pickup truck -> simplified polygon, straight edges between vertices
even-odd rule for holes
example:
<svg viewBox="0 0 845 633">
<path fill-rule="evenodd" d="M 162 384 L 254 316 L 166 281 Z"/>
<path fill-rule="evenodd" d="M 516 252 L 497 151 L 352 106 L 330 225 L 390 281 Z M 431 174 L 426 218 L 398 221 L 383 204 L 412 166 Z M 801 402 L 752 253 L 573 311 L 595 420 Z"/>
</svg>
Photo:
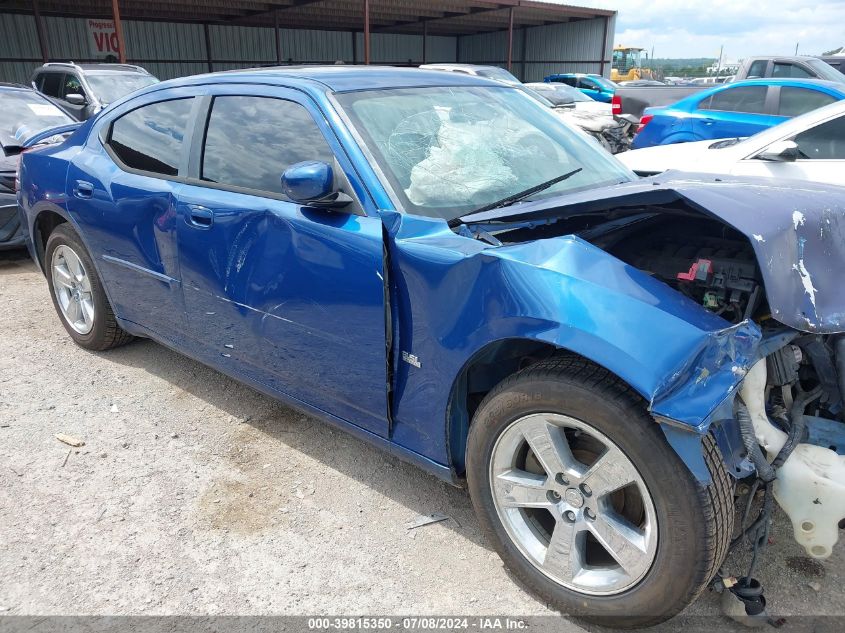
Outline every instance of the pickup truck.
<svg viewBox="0 0 845 633">
<path fill-rule="evenodd" d="M 626 115 L 638 120 L 642 117 L 643 112 L 647 107 L 663 106 L 673 104 L 694 93 L 713 88 L 713 86 L 700 85 L 678 86 L 665 85 L 665 86 L 620 86 L 616 91 L 611 100 L 612 114 L 615 116 Z"/>
<path fill-rule="evenodd" d="M 733 82 L 755 78 L 770 78 L 821 79 L 845 84 L 845 75 L 838 71 L 829 64 L 819 58 L 806 56 L 760 56 L 747 59 L 733 78 Z M 698 91 L 715 87 L 711 85 L 691 85 L 687 86 L 620 86 L 616 91 L 611 101 L 613 115 L 627 115 L 639 120 L 647 107 L 670 105 Z"/>
<path fill-rule="evenodd" d="M 778 78 L 819 79 L 845 83 L 845 75 L 820 58 L 807 56 L 759 56 L 746 59 L 735 76 L 734 81 L 756 78 Z"/>
</svg>

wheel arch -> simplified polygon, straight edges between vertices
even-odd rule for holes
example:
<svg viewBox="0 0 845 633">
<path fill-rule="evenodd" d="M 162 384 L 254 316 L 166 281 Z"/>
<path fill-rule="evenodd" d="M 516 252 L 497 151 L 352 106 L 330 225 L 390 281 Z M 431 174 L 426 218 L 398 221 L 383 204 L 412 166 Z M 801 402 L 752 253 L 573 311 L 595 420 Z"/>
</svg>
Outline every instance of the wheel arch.
<svg viewBox="0 0 845 633">
<path fill-rule="evenodd" d="M 45 259 L 46 245 L 50 235 L 58 226 L 65 223 L 69 223 L 79 235 L 79 232 L 64 210 L 59 207 L 52 205 L 43 205 L 35 211 L 35 216 L 32 225 L 31 233 L 33 245 L 37 259 L 43 273 L 46 275 L 46 264 Z"/>
<path fill-rule="evenodd" d="M 455 475 L 463 478 L 465 463 L 467 438 L 475 411 L 485 396 L 503 380 L 517 372 L 556 355 L 571 355 L 603 368 L 640 395 L 646 404 L 648 396 L 608 367 L 572 349 L 543 340 L 519 337 L 510 337 L 488 342 L 470 356 L 453 381 L 449 396 L 446 414 L 446 438 L 450 464 Z"/>
</svg>

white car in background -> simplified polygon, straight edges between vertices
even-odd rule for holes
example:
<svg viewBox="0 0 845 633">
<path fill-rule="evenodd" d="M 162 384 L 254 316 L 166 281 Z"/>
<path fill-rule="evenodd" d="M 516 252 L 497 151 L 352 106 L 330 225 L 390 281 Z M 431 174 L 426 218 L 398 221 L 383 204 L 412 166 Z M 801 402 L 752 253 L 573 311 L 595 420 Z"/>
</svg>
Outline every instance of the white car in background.
<svg viewBox="0 0 845 633">
<path fill-rule="evenodd" d="M 611 104 L 596 101 L 572 86 L 560 83 L 549 83 L 533 82 L 524 84 L 525 88 L 544 98 L 554 106 L 555 113 L 596 139 L 608 151 L 615 154 L 626 151 L 629 147 L 633 136 L 630 122 L 616 119 L 612 113 Z"/>
<path fill-rule="evenodd" d="M 613 117 L 610 104 L 597 102 L 576 89 L 564 84 L 554 84 L 537 82 L 524 84 L 505 69 L 496 66 L 455 63 L 457 64 L 420 64 L 419 69 L 453 72 L 482 77 L 517 87 L 536 100 L 548 107 L 553 108 L 556 114 L 579 130 L 595 140 L 610 153 L 626 151 L 630 145 L 632 138 L 632 123 L 625 121 L 618 121 Z"/>
<path fill-rule="evenodd" d="M 620 154 L 617 158 L 633 171 L 642 176 L 656 174 L 671 169 L 694 172 L 795 179 L 845 186 L 845 101 L 839 101 L 797 117 L 747 138 L 712 140 L 665 145 L 635 150 Z"/>
</svg>

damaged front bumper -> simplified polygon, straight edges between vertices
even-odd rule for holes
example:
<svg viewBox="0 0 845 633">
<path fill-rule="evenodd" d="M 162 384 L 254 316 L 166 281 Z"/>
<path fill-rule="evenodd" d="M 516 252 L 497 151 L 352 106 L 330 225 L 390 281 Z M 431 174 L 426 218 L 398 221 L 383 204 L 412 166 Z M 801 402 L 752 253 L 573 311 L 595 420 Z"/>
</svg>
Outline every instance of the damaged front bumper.
<svg viewBox="0 0 845 633">
<path fill-rule="evenodd" d="M 774 498 L 791 520 L 795 540 L 814 558 L 828 558 L 838 540 L 840 524 L 845 518 L 845 456 L 841 455 L 845 441 L 845 430 L 840 422 L 803 415 L 808 431 L 801 442 L 788 450 L 788 456 L 780 465 L 774 460 L 789 441 L 788 434 L 773 423 L 767 411 L 767 356 L 790 342 L 798 334 L 788 330 L 764 339 L 753 340 L 743 333 L 740 325 L 713 334 L 713 342 L 689 369 L 697 378 L 676 381 L 678 386 L 652 401 L 652 411 L 669 442 L 693 474 L 703 483 L 709 483 L 710 477 L 701 449 L 701 438 L 710 431 L 716 438 L 729 473 L 738 480 L 755 474 L 755 467 L 743 442 L 736 407 L 738 402 L 747 409 L 753 428 L 753 434 L 770 463 L 775 462 Z M 703 419 L 688 416 L 689 405 L 698 398 L 703 406 L 719 388 L 726 394 L 722 403 Z"/>
</svg>

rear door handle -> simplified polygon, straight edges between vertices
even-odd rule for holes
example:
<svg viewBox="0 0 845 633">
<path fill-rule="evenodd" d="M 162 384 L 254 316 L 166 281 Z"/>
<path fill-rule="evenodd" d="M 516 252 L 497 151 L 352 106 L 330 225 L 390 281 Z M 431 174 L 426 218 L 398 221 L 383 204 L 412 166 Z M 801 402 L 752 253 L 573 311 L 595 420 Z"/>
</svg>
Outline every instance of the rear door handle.
<svg viewBox="0 0 845 633">
<path fill-rule="evenodd" d="M 77 180 L 75 186 L 73 190 L 73 194 L 78 198 L 87 199 L 92 197 L 94 192 L 94 185 L 88 181 Z"/>
<path fill-rule="evenodd" d="M 197 228 L 206 229 L 210 228 L 213 224 L 214 215 L 212 210 L 200 205 L 188 205 L 188 223 Z"/>
</svg>

